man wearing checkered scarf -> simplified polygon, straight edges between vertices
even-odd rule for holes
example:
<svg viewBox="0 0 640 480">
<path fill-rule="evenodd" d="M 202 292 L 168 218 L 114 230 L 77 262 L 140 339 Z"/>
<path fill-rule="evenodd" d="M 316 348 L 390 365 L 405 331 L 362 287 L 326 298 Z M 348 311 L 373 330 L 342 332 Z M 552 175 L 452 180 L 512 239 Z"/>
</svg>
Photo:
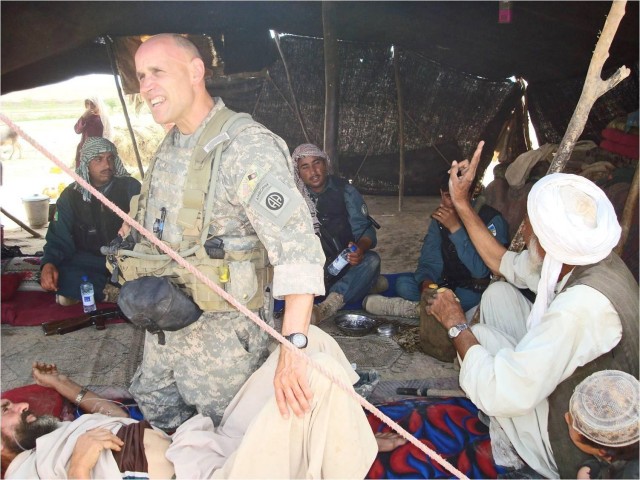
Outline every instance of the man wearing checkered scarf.
<svg viewBox="0 0 640 480">
<path fill-rule="evenodd" d="M 314 144 L 302 144 L 295 149 L 292 155 L 294 166 L 294 177 L 297 186 L 308 206 L 315 232 L 320 238 L 326 258 L 325 269 L 325 287 L 328 294 L 323 301 L 313 307 L 312 323 L 318 324 L 332 316 L 347 303 L 358 302 L 377 285 L 380 271 L 380 256 L 372 250 L 376 246 L 377 238 L 369 216 L 367 206 L 361 194 L 348 182 L 332 174 L 331 163 L 327 154 Z M 328 266 L 347 247 L 355 248 L 347 257 L 348 265 L 336 276 L 328 274 Z"/>
<path fill-rule="evenodd" d="M 100 247 L 107 245 L 116 237 L 123 220 L 105 206 L 85 188 L 75 181 L 64 190 L 57 201 L 55 217 L 48 227 L 41 265 L 41 285 L 45 290 L 56 292 L 56 302 L 64 306 L 78 303 L 80 299 L 80 285 L 82 277 L 86 275 L 94 286 L 95 298 L 97 302 L 104 300 L 103 290 L 107 283 L 108 275 L 104 255 L 100 254 Z M 128 213 L 131 198 L 140 193 L 140 182 L 130 176 L 122 164 L 114 144 L 102 137 L 89 137 L 82 147 L 79 166 L 75 172 L 123 210 Z"/>
</svg>

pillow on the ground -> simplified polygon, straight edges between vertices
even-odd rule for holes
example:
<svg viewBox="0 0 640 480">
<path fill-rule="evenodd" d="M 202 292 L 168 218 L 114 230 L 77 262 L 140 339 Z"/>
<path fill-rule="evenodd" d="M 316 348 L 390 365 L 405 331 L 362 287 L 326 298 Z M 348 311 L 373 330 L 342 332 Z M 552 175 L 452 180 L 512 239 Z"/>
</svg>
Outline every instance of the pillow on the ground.
<svg viewBox="0 0 640 480">
<path fill-rule="evenodd" d="M 13 273 L 9 274 L 5 274 L 1 275 L 0 282 L 0 300 L 4 302 L 11 300 L 14 296 L 20 285 L 23 279 L 23 275 L 20 273 Z"/>
<path fill-rule="evenodd" d="M 20 273 L 23 275 L 23 279 L 18 288 L 18 291 L 45 291 L 40 285 L 40 265 L 41 257 L 15 257 L 10 259 L 5 264 L 3 261 L 2 270 L 2 274 L 15 273 Z"/>
<path fill-rule="evenodd" d="M 2 393 L 2 399 L 9 399 L 12 403 L 27 402 L 29 405 L 29 409 L 36 415 L 52 415 L 60 418 L 66 401 L 63 397 L 54 390 L 50 388 L 43 387 L 39 385 L 32 384 L 10 390 Z"/>
</svg>

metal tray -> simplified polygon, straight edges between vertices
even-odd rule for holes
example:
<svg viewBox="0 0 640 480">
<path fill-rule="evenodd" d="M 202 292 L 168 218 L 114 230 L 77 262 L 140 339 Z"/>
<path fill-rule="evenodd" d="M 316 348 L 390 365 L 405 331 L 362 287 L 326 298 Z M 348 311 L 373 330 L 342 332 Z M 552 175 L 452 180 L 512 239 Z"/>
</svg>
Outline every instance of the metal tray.
<svg viewBox="0 0 640 480">
<path fill-rule="evenodd" d="M 335 317 L 334 321 L 340 331 L 346 335 L 351 336 L 363 336 L 372 332 L 377 324 L 376 320 L 363 315 L 355 314 L 342 314 Z"/>
</svg>

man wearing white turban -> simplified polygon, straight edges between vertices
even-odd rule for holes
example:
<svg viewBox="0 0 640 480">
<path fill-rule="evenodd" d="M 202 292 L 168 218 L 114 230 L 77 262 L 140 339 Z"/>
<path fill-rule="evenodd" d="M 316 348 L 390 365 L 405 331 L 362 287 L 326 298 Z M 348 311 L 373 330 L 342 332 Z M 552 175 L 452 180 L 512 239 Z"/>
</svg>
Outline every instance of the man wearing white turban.
<svg viewBox="0 0 640 480">
<path fill-rule="evenodd" d="M 477 250 L 494 274 L 503 276 L 507 281 L 493 283 L 482 297 L 480 323 L 468 328 L 462 309 L 450 290 L 439 293 L 427 308 L 447 330 L 461 360 L 460 385 L 474 403 L 489 417 L 492 445 L 497 463 L 517 469 L 523 468 L 522 460 L 538 474 L 550 478 L 573 478 L 583 455 L 569 440 L 562 417 L 574 387 L 592 372 L 616 368 L 638 377 L 638 284 L 622 261 L 612 250 L 618 243 L 621 231 L 613 207 L 602 190 L 582 177 L 560 173 L 548 175 L 536 183 L 529 194 L 523 235 L 529 249 L 519 253 L 507 251 L 488 231 L 471 206 L 468 193 L 474 179 L 483 146 L 481 141 L 471 161 L 453 162 L 450 174 L 450 192 L 455 208 Z M 538 294 L 533 306 L 517 289 L 528 288 Z"/>
</svg>

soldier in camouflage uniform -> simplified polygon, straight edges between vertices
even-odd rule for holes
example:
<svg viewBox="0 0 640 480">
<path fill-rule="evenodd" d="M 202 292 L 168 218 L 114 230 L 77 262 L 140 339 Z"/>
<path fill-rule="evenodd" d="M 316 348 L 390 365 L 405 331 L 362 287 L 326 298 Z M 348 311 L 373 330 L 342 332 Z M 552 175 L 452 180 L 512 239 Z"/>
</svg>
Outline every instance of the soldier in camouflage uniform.
<svg viewBox="0 0 640 480">
<path fill-rule="evenodd" d="M 225 245 L 232 243 L 252 249 L 259 240 L 266 248 L 270 262 L 274 267 L 273 296 L 286 299 L 282 335 L 307 334 L 314 295 L 323 295 L 323 251 L 310 223 L 308 210 L 293 181 L 291 162 L 285 142 L 255 121 L 236 135 L 230 130 L 231 140 L 223 152 L 213 204 L 213 220 L 208 233 L 224 238 Z M 196 412 L 211 416 L 217 424 L 227 405 L 245 381 L 266 360 L 268 337 L 256 324 L 239 312 L 205 312 L 198 321 L 180 330 L 166 333 L 166 345 L 160 345 L 155 336 L 147 333 L 143 360 L 134 377 L 130 390 L 148 420 L 162 429 L 174 429 Z M 195 46 L 179 35 L 163 34 L 151 38 L 141 45 L 136 54 L 135 59 L 141 94 L 149 106 L 156 122 L 161 124 L 176 123 L 157 152 L 153 171 L 144 179 L 150 186 L 143 225 L 150 230 L 161 215 L 161 209 L 166 209 L 162 239 L 176 249 L 184 232 L 176 221 L 192 151 L 206 124 L 225 106 L 220 98 L 212 98 L 205 89 L 203 62 Z M 286 349 L 282 349 L 274 380 L 277 401 L 282 417 L 288 417 L 290 408 L 299 417 L 309 410 L 312 397 L 306 378 L 306 365 Z M 264 192 L 274 192 L 279 200 L 275 205 L 266 203 Z M 128 226 L 123 226 L 121 234 L 128 234 Z"/>
</svg>

